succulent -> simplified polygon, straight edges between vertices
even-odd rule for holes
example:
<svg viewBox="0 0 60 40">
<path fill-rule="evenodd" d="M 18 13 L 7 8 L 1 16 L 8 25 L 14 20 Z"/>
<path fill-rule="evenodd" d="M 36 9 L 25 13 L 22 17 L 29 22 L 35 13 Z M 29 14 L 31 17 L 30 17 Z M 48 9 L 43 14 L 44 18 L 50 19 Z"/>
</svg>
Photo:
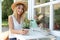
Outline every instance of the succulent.
<svg viewBox="0 0 60 40">
<path fill-rule="evenodd" d="M 24 20 L 23 27 L 25 29 L 29 29 L 30 27 L 30 19 L 29 21 L 26 17 Z"/>
</svg>

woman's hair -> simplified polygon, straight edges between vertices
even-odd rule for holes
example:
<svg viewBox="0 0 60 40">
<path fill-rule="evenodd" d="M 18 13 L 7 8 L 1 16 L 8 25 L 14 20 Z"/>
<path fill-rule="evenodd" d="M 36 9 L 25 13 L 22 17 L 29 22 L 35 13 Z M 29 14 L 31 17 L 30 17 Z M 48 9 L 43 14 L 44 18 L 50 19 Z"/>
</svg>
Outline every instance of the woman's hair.
<svg viewBox="0 0 60 40">
<path fill-rule="evenodd" d="M 18 4 L 16 7 L 20 5 L 22 5 L 23 7 L 23 12 L 20 16 L 22 21 L 24 21 L 25 15 L 26 14 L 24 10 L 24 6 L 23 4 Z M 15 8 L 13 12 L 15 13 L 13 13 L 16 19 L 17 19 L 18 14 L 17 13 L 17 8 Z"/>
</svg>

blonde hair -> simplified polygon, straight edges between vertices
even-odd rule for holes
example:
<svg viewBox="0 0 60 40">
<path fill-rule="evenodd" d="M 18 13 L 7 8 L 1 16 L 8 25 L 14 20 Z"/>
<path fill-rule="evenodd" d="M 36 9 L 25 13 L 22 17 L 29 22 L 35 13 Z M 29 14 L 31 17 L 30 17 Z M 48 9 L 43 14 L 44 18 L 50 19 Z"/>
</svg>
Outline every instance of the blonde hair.
<svg viewBox="0 0 60 40">
<path fill-rule="evenodd" d="M 20 14 L 21 18 L 20 17 L 21 21 L 24 21 L 26 14 L 24 11 L 22 15 L 21 16 Z M 15 8 L 13 12 L 15 13 L 13 13 L 16 19 L 17 19 L 17 15 L 18 16 L 16 8 Z"/>
</svg>

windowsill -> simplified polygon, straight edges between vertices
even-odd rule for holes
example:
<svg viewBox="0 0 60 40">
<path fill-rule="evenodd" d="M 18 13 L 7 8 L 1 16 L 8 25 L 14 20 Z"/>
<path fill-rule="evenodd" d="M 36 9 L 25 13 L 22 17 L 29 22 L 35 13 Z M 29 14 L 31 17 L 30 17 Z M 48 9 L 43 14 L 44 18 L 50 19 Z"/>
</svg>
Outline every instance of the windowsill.
<svg viewBox="0 0 60 40">
<path fill-rule="evenodd" d="M 53 34 L 51 35 L 58 36 L 60 37 L 60 31 L 57 31 L 55 30 L 51 32 Z"/>
</svg>

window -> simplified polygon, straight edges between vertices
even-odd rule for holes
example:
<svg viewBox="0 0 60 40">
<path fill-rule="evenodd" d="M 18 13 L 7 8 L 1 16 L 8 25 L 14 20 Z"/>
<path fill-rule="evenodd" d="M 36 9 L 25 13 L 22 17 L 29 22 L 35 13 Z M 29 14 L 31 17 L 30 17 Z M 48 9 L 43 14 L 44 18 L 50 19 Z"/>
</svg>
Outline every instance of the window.
<svg viewBox="0 0 60 40">
<path fill-rule="evenodd" d="M 60 32 L 60 3 L 56 3 L 58 4 L 54 4 L 54 30 L 59 30 Z"/>
<path fill-rule="evenodd" d="M 35 12 L 34 10 L 36 17 L 37 15 L 37 17 L 36 21 L 39 27 L 45 29 L 49 28 L 49 19 L 50 11 L 50 7 L 48 6 L 43 7 L 35 8 Z"/>
<path fill-rule="evenodd" d="M 59 17 L 59 15 L 56 12 L 57 9 L 56 10 L 54 5 L 56 5 L 56 6 L 58 5 L 58 3 L 60 3 L 60 0 L 48 0 L 47 2 L 44 2 L 45 0 L 28 0 L 28 5 L 31 5 L 29 6 L 30 9 L 28 11 L 30 11 L 30 12 L 28 12 L 29 14 L 33 14 L 33 16 L 30 17 L 34 17 L 34 14 L 39 14 L 40 13 L 40 15 L 43 15 L 44 14 L 45 17 L 43 18 L 44 21 L 43 24 L 45 23 L 46 24 L 47 23 L 48 24 L 48 27 L 52 32 L 52 34 L 57 36 L 58 35 L 59 37 L 60 31 L 55 31 L 55 30 L 60 30 L 59 28 L 55 29 L 55 24 L 56 22 L 59 22 L 59 18 L 58 21 L 57 21 L 57 18 L 56 17 Z M 46 10 L 44 12 L 40 10 Z M 59 7 L 57 7 L 59 11 Z M 44 26 L 43 28 L 45 27 L 46 28 L 46 27 L 45 27 L 46 25 L 44 26 L 44 25 L 43 26 Z M 41 12 L 43 12 L 42 14 Z M 46 16 L 46 15 L 48 15 Z M 30 3 L 29 3 L 30 2 Z M 42 3 L 41 3 L 42 2 Z M 57 4 L 57 5 L 56 4 Z M 32 10 L 32 11 L 31 10 Z M 31 12 L 31 13 L 30 13 Z M 57 14 L 57 15 L 56 15 Z M 48 21 L 48 22 L 47 22 Z"/>
<path fill-rule="evenodd" d="M 49 2 L 51 0 L 35 0 L 35 5 L 37 5 Z"/>
</svg>

